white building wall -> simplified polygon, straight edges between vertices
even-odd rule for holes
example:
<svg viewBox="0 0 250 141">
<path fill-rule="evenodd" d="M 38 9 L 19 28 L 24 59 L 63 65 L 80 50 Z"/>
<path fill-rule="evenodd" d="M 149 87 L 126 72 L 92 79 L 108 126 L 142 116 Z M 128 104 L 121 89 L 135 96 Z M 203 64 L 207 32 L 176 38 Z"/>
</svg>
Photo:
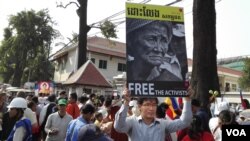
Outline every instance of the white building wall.
<svg viewBox="0 0 250 141">
<path fill-rule="evenodd" d="M 109 56 L 100 54 L 92 53 L 90 54 L 92 55 L 87 55 L 92 57 L 90 58 L 95 58 L 95 65 L 106 78 L 107 79 L 110 81 L 112 81 L 114 76 L 115 76 L 122 73 L 122 72 L 117 70 L 118 68 L 118 63 L 121 63 L 126 64 L 126 60 L 125 59 L 112 56 L 113 57 Z M 106 60 L 107 62 L 107 69 L 103 69 L 99 68 L 99 60 Z"/>
<path fill-rule="evenodd" d="M 107 79 L 110 81 L 112 81 L 114 76 L 116 76 L 122 73 L 121 71 L 118 71 L 118 63 L 121 63 L 126 64 L 126 62 L 125 58 L 121 58 L 112 56 L 94 53 L 88 53 L 88 58 L 94 58 L 95 60 L 95 65 L 106 78 Z M 61 82 L 66 81 L 71 72 L 76 71 L 77 65 L 77 59 L 75 54 L 77 54 L 76 50 L 73 50 L 68 52 L 68 57 L 65 65 L 64 67 L 62 63 L 58 65 L 59 69 L 57 70 L 55 70 L 54 77 L 54 81 L 57 82 Z M 107 69 L 103 69 L 99 68 L 99 60 L 106 60 L 107 62 Z"/>
<path fill-rule="evenodd" d="M 76 62 L 77 64 L 76 59 L 76 53 L 75 51 L 77 50 L 72 50 L 68 52 L 68 54 L 67 58 L 63 59 L 60 63 L 59 65 L 58 63 L 58 68 L 59 69 L 55 70 L 54 77 L 54 81 L 57 82 L 62 82 L 66 81 L 71 73 L 75 70 L 76 70 Z"/>
</svg>

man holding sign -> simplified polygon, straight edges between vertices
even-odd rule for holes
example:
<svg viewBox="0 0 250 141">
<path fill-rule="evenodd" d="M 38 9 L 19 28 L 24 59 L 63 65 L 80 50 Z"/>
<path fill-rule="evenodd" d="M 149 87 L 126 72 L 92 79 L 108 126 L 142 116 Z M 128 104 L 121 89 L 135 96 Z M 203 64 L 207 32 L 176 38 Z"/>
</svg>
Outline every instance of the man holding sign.
<svg viewBox="0 0 250 141">
<path fill-rule="evenodd" d="M 116 114 L 115 117 L 114 126 L 115 130 L 119 132 L 125 133 L 129 136 L 129 141 L 165 141 L 165 135 L 168 133 L 177 132 L 175 131 L 183 129 L 189 126 L 192 120 L 191 101 L 190 97 L 193 93 L 193 89 L 189 88 L 187 97 L 185 97 L 184 102 L 183 110 L 181 115 L 179 119 L 172 120 L 164 119 L 160 119 L 156 118 L 156 111 L 158 103 L 158 99 L 155 97 L 142 97 L 138 98 L 138 107 L 140 111 L 140 115 L 139 117 L 133 116 L 127 117 L 127 113 L 129 108 L 130 96 L 128 89 L 125 89 L 123 92 L 124 103 Z"/>
</svg>

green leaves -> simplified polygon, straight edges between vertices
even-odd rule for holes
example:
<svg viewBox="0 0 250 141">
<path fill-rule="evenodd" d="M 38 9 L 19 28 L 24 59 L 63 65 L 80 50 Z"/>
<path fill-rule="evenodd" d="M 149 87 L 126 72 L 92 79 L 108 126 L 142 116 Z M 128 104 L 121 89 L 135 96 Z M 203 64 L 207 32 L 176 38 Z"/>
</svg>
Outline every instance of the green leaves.
<svg viewBox="0 0 250 141">
<path fill-rule="evenodd" d="M 244 61 L 243 75 L 240 79 L 239 77 L 239 83 L 241 88 L 243 89 L 250 90 L 250 58 L 246 58 Z"/>
<path fill-rule="evenodd" d="M 101 32 L 105 38 L 109 39 L 112 38 L 117 38 L 116 31 L 117 33 L 116 27 L 113 23 L 107 20 L 105 21 L 101 24 L 100 23 L 100 28 Z"/>
<path fill-rule="evenodd" d="M 49 72 L 51 64 L 48 60 L 48 57 L 51 49 L 50 46 L 52 40 L 59 36 L 59 32 L 52 27 L 55 23 L 50 16 L 48 9 L 44 9 L 37 12 L 33 10 L 27 11 L 21 11 L 15 15 L 11 15 L 9 19 L 9 25 L 4 31 L 4 39 L 2 42 L 2 46 L 0 46 L 0 53 L 5 55 L 0 56 L 0 73 L 4 77 L 4 81 L 13 81 L 13 85 L 20 87 L 21 81 L 27 81 L 27 75 L 23 68 L 29 68 L 31 71 L 31 81 L 42 79 L 47 80 L 51 77 L 50 73 L 53 74 L 53 72 Z"/>
</svg>

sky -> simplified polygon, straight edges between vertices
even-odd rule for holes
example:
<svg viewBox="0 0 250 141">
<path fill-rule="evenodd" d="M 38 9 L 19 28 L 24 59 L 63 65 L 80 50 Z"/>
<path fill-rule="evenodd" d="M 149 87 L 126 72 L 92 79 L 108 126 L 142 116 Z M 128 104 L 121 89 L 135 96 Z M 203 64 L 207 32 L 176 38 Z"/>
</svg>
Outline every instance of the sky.
<svg viewBox="0 0 250 141">
<path fill-rule="evenodd" d="M 250 28 L 248 27 L 250 24 L 250 16 L 249 12 L 246 12 L 250 4 L 250 0 L 242 0 L 238 1 L 232 0 L 216 0 L 216 13 L 217 19 L 216 23 L 217 37 L 217 49 L 218 51 L 217 58 L 221 58 L 241 56 L 250 55 L 250 48 L 249 50 L 250 42 L 249 38 L 250 36 Z M 60 31 L 62 36 L 58 39 L 53 42 L 52 47 L 53 48 L 52 53 L 62 48 L 62 45 L 54 45 L 61 42 L 68 43 L 67 37 L 70 38 L 73 32 L 78 33 L 79 29 L 79 19 L 76 13 L 77 6 L 74 4 L 69 5 L 66 9 L 56 7 L 57 3 L 61 2 L 65 5 L 71 1 L 77 2 L 77 0 L 0 0 L 0 42 L 3 38 L 3 29 L 8 26 L 8 19 L 9 15 L 15 15 L 19 12 L 25 10 L 30 10 L 32 9 L 37 11 L 43 9 L 48 8 L 50 15 L 57 24 L 54 28 Z M 123 12 L 121 12 L 125 10 L 125 4 L 126 0 L 88 0 L 88 7 L 87 24 L 90 25 L 94 23 L 98 23 L 108 17 L 120 12 L 119 16 L 110 19 L 114 22 L 120 22 L 125 20 L 125 16 Z M 192 58 L 193 46 L 193 38 L 192 31 L 193 33 L 192 5 L 192 0 L 184 0 L 173 6 L 178 6 L 184 8 L 185 20 L 185 26 L 186 42 L 187 54 L 188 58 Z M 124 23 L 117 26 L 118 34 L 118 39 L 114 39 L 122 42 L 126 42 L 125 33 L 125 25 Z M 149 0 L 149 4 L 165 5 L 175 0 Z M 89 31 L 88 36 L 98 36 L 102 37 L 100 30 L 93 28 Z M 144 0 L 129 0 L 132 2 L 138 3 Z"/>
</svg>

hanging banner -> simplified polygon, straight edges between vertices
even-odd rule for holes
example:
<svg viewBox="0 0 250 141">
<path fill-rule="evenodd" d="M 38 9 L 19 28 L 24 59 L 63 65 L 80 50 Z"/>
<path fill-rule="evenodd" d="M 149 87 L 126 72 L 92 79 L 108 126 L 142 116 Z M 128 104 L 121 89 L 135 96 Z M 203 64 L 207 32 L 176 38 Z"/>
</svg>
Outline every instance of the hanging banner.
<svg viewBox="0 0 250 141">
<path fill-rule="evenodd" d="M 183 8 L 177 7 L 163 6 L 143 4 L 126 3 L 126 26 L 127 72 L 127 84 L 132 96 L 144 96 L 167 97 L 165 96 L 174 97 L 183 97 L 187 95 L 188 79 L 188 70 L 186 48 L 185 38 L 184 19 Z"/>
</svg>

